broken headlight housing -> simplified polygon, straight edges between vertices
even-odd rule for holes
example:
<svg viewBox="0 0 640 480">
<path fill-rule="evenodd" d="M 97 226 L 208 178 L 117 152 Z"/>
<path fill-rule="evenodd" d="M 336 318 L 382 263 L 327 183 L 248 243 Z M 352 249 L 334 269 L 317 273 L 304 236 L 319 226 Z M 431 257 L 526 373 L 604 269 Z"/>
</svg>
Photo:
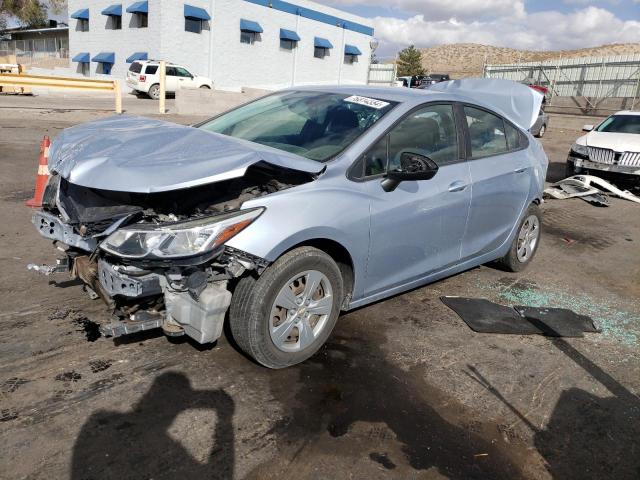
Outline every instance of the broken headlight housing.
<svg viewBox="0 0 640 480">
<path fill-rule="evenodd" d="M 579 145 L 578 143 L 574 143 L 571 148 L 570 155 L 579 158 L 588 159 L 588 147 L 583 145 Z"/>
<path fill-rule="evenodd" d="M 139 224 L 121 228 L 110 235 L 99 245 L 101 249 L 118 257 L 137 259 L 165 259 L 189 257 L 203 254 L 214 250 L 225 243 L 257 219 L 265 211 L 263 207 L 201 218 L 187 221 L 161 225 L 144 225 Z"/>
</svg>

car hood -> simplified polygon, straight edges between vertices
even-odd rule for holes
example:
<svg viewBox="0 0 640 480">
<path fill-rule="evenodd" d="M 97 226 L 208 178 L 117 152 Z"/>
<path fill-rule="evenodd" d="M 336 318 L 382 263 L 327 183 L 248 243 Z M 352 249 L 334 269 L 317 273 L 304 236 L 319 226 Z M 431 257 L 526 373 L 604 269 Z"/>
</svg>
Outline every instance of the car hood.
<svg viewBox="0 0 640 480">
<path fill-rule="evenodd" d="M 83 124 L 65 130 L 54 140 L 49 152 L 50 170 L 57 173 L 70 182 L 82 186 L 99 189 L 143 193 L 161 192 L 197 186 L 243 176 L 249 166 L 262 161 L 277 166 L 313 174 L 319 173 L 325 168 L 324 164 L 290 153 L 258 144 L 190 127 L 152 119 L 121 115 Z"/>
<path fill-rule="evenodd" d="M 593 131 L 577 139 L 577 144 L 588 146 L 614 150 L 620 152 L 640 152 L 640 134 L 621 133 L 601 132 Z"/>
</svg>

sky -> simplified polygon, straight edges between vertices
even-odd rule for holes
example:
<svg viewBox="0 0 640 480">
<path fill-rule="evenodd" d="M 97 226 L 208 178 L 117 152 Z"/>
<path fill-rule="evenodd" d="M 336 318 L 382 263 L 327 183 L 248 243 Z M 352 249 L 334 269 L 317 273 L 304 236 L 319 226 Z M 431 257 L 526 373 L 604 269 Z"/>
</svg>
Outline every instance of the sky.
<svg viewBox="0 0 640 480">
<path fill-rule="evenodd" d="M 476 43 L 530 50 L 551 50 L 574 49 L 612 43 L 640 42 L 640 0 L 313 0 L 373 20 L 375 31 L 375 37 L 379 42 L 377 53 L 379 58 L 394 57 L 398 50 L 412 44 L 419 48 L 451 43 Z M 58 18 L 66 20 L 66 14 Z"/>
<path fill-rule="evenodd" d="M 314 0 L 320 3 L 353 13 L 373 20 L 376 38 L 380 43 L 377 53 L 380 58 L 394 56 L 397 50 L 412 44 L 418 47 L 426 47 L 450 43 L 477 43 L 521 49 L 542 50 L 574 49 L 612 43 L 640 42 L 640 0 L 394 0 Z"/>
</svg>

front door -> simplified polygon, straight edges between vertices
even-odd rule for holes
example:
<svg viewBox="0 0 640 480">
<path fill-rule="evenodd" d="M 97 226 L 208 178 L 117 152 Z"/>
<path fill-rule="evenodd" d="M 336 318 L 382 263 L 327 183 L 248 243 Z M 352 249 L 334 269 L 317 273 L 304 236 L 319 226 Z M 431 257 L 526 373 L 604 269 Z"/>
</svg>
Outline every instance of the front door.
<svg viewBox="0 0 640 480">
<path fill-rule="evenodd" d="M 458 262 L 471 198 L 469 169 L 460 149 L 453 107 L 449 104 L 431 104 L 412 111 L 373 147 L 365 156 L 364 178 L 368 181 L 369 193 L 371 197 L 370 250 L 365 286 L 365 295 L 369 296 L 419 279 Z M 382 188 L 381 181 L 386 170 L 398 168 L 402 152 L 416 153 L 427 157 L 437 164 L 439 168 L 435 176 L 429 180 L 402 182 L 395 190 L 387 192 Z"/>
<path fill-rule="evenodd" d="M 506 241 L 520 217 L 529 196 L 531 171 L 532 167 L 525 148 L 526 141 L 518 130 L 508 122 L 493 113 L 479 108 L 464 105 L 464 113 L 468 129 L 471 153 L 469 163 L 472 186 L 472 200 L 467 229 L 462 247 L 462 256 L 463 260 L 491 252 L 499 247 Z"/>
<path fill-rule="evenodd" d="M 176 67 L 177 81 L 178 89 L 185 89 L 196 88 L 194 78 L 189 71 L 182 67 Z"/>
</svg>

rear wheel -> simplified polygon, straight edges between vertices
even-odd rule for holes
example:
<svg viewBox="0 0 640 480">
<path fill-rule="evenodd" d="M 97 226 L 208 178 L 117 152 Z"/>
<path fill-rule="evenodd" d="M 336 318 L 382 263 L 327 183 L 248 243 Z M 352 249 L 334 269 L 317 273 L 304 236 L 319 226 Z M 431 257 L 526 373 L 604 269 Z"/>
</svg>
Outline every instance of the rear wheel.
<svg viewBox="0 0 640 480">
<path fill-rule="evenodd" d="M 301 247 L 287 253 L 266 269 L 260 277 L 247 276 L 240 280 L 233 295 L 230 311 L 230 326 L 233 337 L 242 350 L 264 366 L 271 368 L 282 368 L 302 362 L 311 356 L 324 344 L 334 327 L 339 315 L 343 292 L 343 281 L 339 268 L 329 255 L 313 247 Z"/>
<path fill-rule="evenodd" d="M 211 87 L 207 85 L 202 85 L 198 88 L 205 89 L 211 89 Z"/>
<path fill-rule="evenodd" d="M 148 93 L 149 97 L 155 100 L 159 100 L 160 96 L 160 88 L 158 84 L 154 84 L 149 88 Z"/>
<path fill-rule="evenodd" d="M 523 219 L 518 227 L 518 232 L 512 243 L 510 250 L 503 258 L 498 261 L 499 265 L 508 271 L 515 272 L 522 271 L 533 259 L 537 251 L 540 241 L 542 220 L 540 208 L 536 204 L 532 204 L 528 209 Z"/>
</svg>

